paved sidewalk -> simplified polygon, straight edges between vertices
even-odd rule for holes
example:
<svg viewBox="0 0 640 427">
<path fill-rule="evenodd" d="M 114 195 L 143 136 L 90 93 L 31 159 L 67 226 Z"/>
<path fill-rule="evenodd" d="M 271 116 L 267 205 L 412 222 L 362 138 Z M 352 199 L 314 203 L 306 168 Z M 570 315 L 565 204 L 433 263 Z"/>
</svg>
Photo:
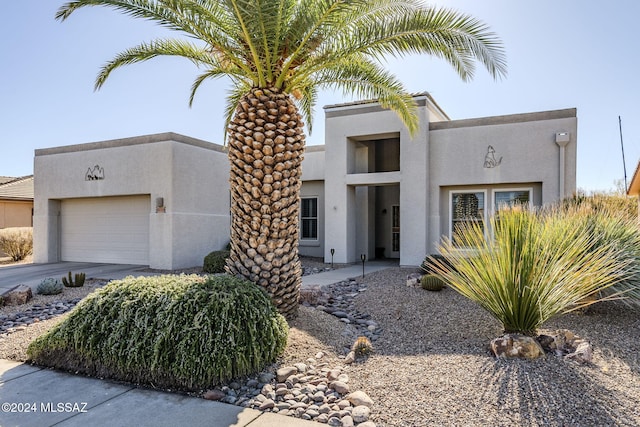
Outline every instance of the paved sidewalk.
<svg viewBox="0 0 640 427">
<path fill-rule="evenodd" d="M 319 285 L 321 286 L 328 285 L 352 278 L 362 277 L 363 269 L 361 263 L 346 267 L 305 276 L 302 277 L 302 286 L 303 288 L 315 285 Z M 395 267 L 397 268 L 399 265 L 397 260 L 375 260 L 365 262 L 365 267 L 364 269 L 365 275 L 373 272 Z"/>
<path fill-rule="evenodd" d="M 18 426 L 23 427 L 40 427 L 57 426 L 64 427 L 107 426 L 111 427 L 124 426 L 152 426 L 157 427 L 194 426 L 224 427 L 228 426 L 277 427 L 314 427 L 322 424 L 289 417 L 183 395 L 150 390 L 129 385 L 64 373 L 0 359 L 0 425 L 4 427 Z"/>
</svg>

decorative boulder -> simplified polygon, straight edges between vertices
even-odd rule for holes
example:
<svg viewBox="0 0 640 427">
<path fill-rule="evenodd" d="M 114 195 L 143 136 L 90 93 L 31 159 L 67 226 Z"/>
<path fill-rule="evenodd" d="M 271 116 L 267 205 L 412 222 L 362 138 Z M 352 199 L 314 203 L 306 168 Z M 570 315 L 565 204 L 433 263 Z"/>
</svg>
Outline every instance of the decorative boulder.
<svg viewBox="0 0 640 427">
<path fill-rule="evenodd" d="M 491 341 L 491 348 L 496 356 L 496 357 L 509 358 L 517 358 L 534 359 L 543 356 L 545 354 L 543 349 L 536 339 L 528 336 L 517 334 L 509 334 L 496 338 Z"/>
<path fill-rule="evenodd" d="M 411 287 L 415 287 L 420 286 L 420 283 L 422 276 L 420 273 L 410 273 L 407 277 L 406 285 Z"/>
<path fill-rule="evenodd" d="M 2 300 L 6 306 L 11 306 L 24 304 L 33 298 L 31 287 L 21 284 L 7 291 L 0 296 L 0 300 Z"/>
<path fill-rule="evenodd" d="M 374 402 L 364 391 L 358 390 L 346 396 L 346 400 L 347 400 L 354 406 L 365 406 L 371 408 Z"/>
<path fill-rule="evenodd" d="M 299 295 L 299 304 L 308 304 L 314 306 L 327 303 L 328 298 L 325 292 L 323 292 L 320 285 L 312 285 L 305 287 L 301 287 Z"/>
<path fill-rule="evenodd" d="M 592 359 L 592 348 L 588 341 L 581 338 L 570 331 L 565 329 L 556 330 L 552 335 L 539 335 L 538 340 L 544 350 L 554 354 L 567 360 L 572 360 L 581 363 L 591 363 Z"/>
</svg>

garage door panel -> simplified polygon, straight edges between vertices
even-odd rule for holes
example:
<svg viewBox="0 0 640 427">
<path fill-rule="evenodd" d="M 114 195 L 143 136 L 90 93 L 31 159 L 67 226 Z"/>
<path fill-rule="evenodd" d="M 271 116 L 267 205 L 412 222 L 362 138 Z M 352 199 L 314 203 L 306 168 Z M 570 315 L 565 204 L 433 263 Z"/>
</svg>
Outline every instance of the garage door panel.
<svg viewBox="0 0 640 427">
<path fill-rule="evenodd" d="M 149 264 L 149 230 L 150 196 L 146 196 L 108 197 L 64 200 L 61 205 L 61 246 L 62 259 L 66 261 L 76 261 L 139 264 Z"/>
</svg>

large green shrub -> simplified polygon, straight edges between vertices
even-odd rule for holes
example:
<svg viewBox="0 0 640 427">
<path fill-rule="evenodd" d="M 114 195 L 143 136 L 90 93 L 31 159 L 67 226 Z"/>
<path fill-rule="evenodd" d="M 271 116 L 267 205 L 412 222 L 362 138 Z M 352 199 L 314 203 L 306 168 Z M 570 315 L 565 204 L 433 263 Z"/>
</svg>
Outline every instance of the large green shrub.
<svg viewBox="0 0 640 427">
<path fill-rule="evenodd" d="M 461 250 L 448 240 L 440 246 L 440 251 L 452 265 L 453 269 L 438 260 L 431 260 L 438 274 L 454 289 L 477 303 L 503 324 L 505 331 L 532 334 L 546 321 L 555 315 L 585 306 L 587 299 L 620 280 L 619 273 L 627 268 L 626 262 L 620 258 L 621 251 L 613 245 L 605 242 L 596 245 L 599 236 L 590 229 L 575 224 L 582 214 L 577 210 L 547 210 L 537 213 L 521 207 L 503 210 L 490 220 L 491 237 L 487 238 L 483 229 L 474 223 L 462 228 L 458 237 L 463 247 L 476 249 Z"/>
<path fill-rule="evenodd" d="M 8 228 L 0 229 L 0 254 L 4 253 L 14 261 L 20 261 L 32 253 L 33 247 L 33 232 L 31 227 L 14 227 L 12 228 Z"/>
<path fill-rule="evenodd" d="M 214 251 L 205 256 L 203 266 L 203 270 L 204 272 L 213 274 L 218 273 L 225 273 L 225 268 L 226 260 L 230 254 L 230 250 L 220 250 L 218 251 Z"/>
<path fill-rule="evenodd" d="M 165 275 L 165 276 L 129 278 L 113 282 L 91 294 L 72 311 L 68 318 L 50 332 L 34 341 L 28 349 L 28 355 L 36 364 L 165 388 L 194 390 L 206 388 L 229 379 L 257 372 L 283 352 L 288 334 L 288 326 L 285 320 L 275 309 L 264 291 L 250 282 L 225 275 L 206 278 L 194 275 Z"/>
</svg>

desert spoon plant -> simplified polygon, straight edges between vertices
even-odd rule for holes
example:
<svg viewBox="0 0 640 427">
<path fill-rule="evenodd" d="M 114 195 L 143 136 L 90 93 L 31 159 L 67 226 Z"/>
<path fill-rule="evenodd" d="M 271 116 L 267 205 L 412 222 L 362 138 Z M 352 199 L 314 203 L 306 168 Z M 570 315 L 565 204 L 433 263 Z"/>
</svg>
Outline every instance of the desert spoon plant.
<svg viewBox="0 0 640 427">
<path fill-rule="evenodd" d="M 264 287 L 280 312 L 291 318 L 296 314 L 302 273 L 298 255 L 299 210 L 301 167 L 305 145 L 304 120 L 311 132 L 311 117 L 320 89 L 341 89 L 347 94 L 378 101 L 382 107 L 395 111 L 412 134 L 418 131 L 419 122 L 414 101 L 397 78 L 384 69 L 382 62 L 385 55 L 402 56 L 419 53 L 439 57 L 449 62 L 464 81 L 473 77 L 476 62 L 482 64 L 494 78 L 505 75 L 506 64 L 501 41 L 481 21 L 449 9 L 429 7 L 417 0 L 132 0 L 76 0 L 65 3 L 57 13 L 57 19 L 66 20 L 75 10 L 88 6 L 107 6 L 133 17 L 151 21 L 190 38 L 162 39 L 140 44 L 121 53 L 103 67 L 96 80 L 96 88 L 100 88 L 114 69 L 160 56 L 178 56 L 188 59 L 203 71 L 193 82 L 191 99 L 204 81 L 225 76 L 233 83 L 227 99 L 227 112 L 231 194 L 231 249 L 227 269 L 229 273 L 243 276 Z"/>
<path fill-rule="evenodd" d="M 575 226 L 575 222 L 555 210 L 537 212 L 520 207 L 502 210 L 490 220 L 491 238 L 486 238 L 484 229 L 476 224 L 462 228 L 457 236 L 464 250 L 447 240 L 441 245 L 440 251 L 455 268 L 449 268 L 442 260 L 433 259 L 433 269 L 446 281 L 449 286 L 480 305 L 503 325 L 505 332 L 533 335 L 542 324 L 553 316 L 581 307 L 588 297 L 592 296 L 616 283 L 625 267 L 625 262 L 620 260 L 618 249 L 609 244 L 593 245 L 598 236 L 585 228 Z"/>
</svg>

